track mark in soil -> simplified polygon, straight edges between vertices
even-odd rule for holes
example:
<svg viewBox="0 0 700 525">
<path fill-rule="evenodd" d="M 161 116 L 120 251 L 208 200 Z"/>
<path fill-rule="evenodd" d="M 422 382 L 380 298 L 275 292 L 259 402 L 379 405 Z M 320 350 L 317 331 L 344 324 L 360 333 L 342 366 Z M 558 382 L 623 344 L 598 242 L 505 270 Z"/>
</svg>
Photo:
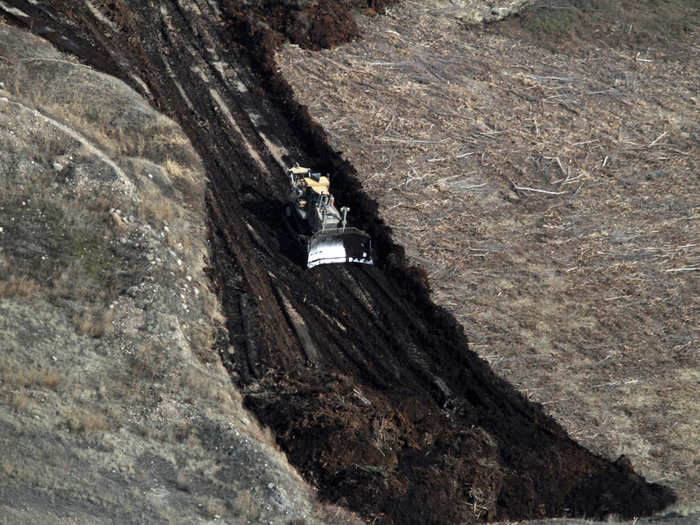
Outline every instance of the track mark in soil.
<svg viewBox="0 0 700 525">
<path fill-rule="evenodd" d="M 204 161 L 209 179 L 208 207 L 215 282 L 224 307 L 234 353 L 221 357 L 245 394 L 247 405 L 273 430 L 292 463 L 318 487 L 322 496 L 386 523 L 446 523 L 491 519 L 517 519 L 571 514 L 593 516 L 615 513 L 624 517 L 653 512 L 674 500 L 666 488 L 648 484 L 624 465 L 607 462 L 580 447 L 552 420 L 489 370 L 488 366 L 468 350 L 466 338 L 454 318 L 430 302 L 423 273 L 406 265 L 402 249 L 394 244 L 389 230 L 377 216 L 377 204 L 363 194 L 350 166 L 326 144 L 324 133 L 295 101 L 291 90 L 275 71 L 271 53 L 285 35 L 315 48 L 357 36 L 346 6 L 369 6 L 366 2 L 327 1 L 298 10 L 283 1 L 275 8 L 255 7 L 242 11 L 235 2 L 224 2 L 221 12 L 210 2 L 164 4 L 158 8 L 132 0 L 97 5 L 55 0 L 46 9 L 25 1 L 12 2 L 31 16 L 30 23 L 5 11 L 9 20 L 35 30 L 48 24 L 72 43 L 53 41 L 89 64 L 115 75 L 151 96 L 150 100 L 180 123 Z M 326 266 L 306 271 L 288 256 L 274 204 L 284 202 L 287 181 L 279 161 L 298 161 L 332 173 L 337 199 L 350 205 L 359 224 L 373 236 L 378 266 L 368 268 Z"/>
</svg>

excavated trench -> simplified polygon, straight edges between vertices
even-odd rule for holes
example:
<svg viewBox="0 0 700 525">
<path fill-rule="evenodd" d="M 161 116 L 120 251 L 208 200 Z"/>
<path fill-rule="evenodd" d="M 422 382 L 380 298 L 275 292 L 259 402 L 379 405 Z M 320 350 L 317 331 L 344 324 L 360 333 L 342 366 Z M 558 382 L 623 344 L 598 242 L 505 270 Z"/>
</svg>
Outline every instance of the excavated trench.
<svg viewBox="0 0 700 525">
<path fill-rule="evenodd" d="M 248 407 L 273 430 L 290 460 L 326 499 L 345 505 L 376 523 L 441 523 L 554 516 L 639 516 L 658 511 L 675 499 L 671 491 L 637 476 L 623 458 L 613 463 L 589 453 L 569 438 L 561 427 L 497 376 L 468 347 L 464 333 L 453 317 L 430 301 L 423 272 L 406 266 L 403 250 L 392 242 L 390 232 L 378 216 L 376 203 L 362 193 L 350 166 L 328 146 L 323 132 L 296 102 L 287 84 L 276 73 L 271 53 L 285 37 L 310 47 L 328 46 L 357 36 L 348 8 L 380 9 L 383 5 L 357 1 L 301 2 L 253 3 L 245 8 L 233 1 L 198 0 L 165 2 L 52 0 L 48 2 L 6 0 L 0 10 L 9 22 L 31 29 L 94 67 L 121 78 L 181 124 L 204 161 L 209 179 L 208 208 L 212 254 L 211 275 L 226 314 L 230 342 L 219 350 L 233 380 L 241 388 Z M 337 201 L 351 206 L 355 225 L 368 231 L 374 240 L 376 266 L 328 266 L 305 270 L 300 266 L 280 218 L 287 180 L 282 166 L 296 161 L 331 173 Z"/>
</svg>

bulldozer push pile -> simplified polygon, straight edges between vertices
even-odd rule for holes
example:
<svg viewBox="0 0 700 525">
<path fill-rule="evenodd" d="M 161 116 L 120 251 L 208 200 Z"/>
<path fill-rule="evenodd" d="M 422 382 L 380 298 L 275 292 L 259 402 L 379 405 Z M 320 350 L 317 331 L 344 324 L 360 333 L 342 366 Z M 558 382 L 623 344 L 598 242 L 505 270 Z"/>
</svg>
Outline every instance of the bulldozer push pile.
<svg viewBox="0 0 700 525">
<path fill-rule="evenodd" d="M 309 169 L 296 165 L 289 169 L 290 185 L 288 201 L 285 207 L 285 220 L 302 248 L 307 268 L 311 268 L 319 264 L 346 263 L 354 262 L 368 264 L 373 264 L 371 253 L 371 240 L 368 234 L 356 228 L 347 226 L 348 207 L 335 208 L 334 196 L 330 194 L 330 177 L 313 172 Z"/>
</svg>

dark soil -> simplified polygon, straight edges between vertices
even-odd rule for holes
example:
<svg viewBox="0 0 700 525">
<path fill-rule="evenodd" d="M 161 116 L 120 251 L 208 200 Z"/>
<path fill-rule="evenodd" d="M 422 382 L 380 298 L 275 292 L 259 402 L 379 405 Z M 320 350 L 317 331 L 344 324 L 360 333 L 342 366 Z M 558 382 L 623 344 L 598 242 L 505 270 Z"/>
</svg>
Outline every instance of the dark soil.
<svg viewBox="0 0 700 525">
<path fill-rule="evenodd" d="M 148 86 L 147 98 L 181 124 L 204 161 L 209 178 L 209 212 L 212 277 L 224 307 L 233 350 L 221 354 L 249 407 L 271 428 L 293 464 L 317 487 L 324 498 L 347 506 L 376 523 L 441 523 L 570 515 L 600 517 L 612 513 L 625 517 L 650 514 L 674 501 L 670 490 L 644 481 L 623 462 L 611 463 L 578 446 L 541 408 L 530 403 L 469 350 L 463 331 L 451 315 L 430 301 L 423 272 L 406 266 L 402 248 L 393 243 L 390 231 L 377 216 L 377 204 L 361 192 L 351 166 L 327 145 L 323 131 L 295 101 L 287 84 L 276 75 L 272 58 L 273 47 L 286 38 L 314 49 L 357 37 L 357 29 L 348 13 L 351 8 L 380 9 L 379 3 L 353 2 L 282 3 L 248 6 L 226 1 L 220 18 L 207 1 L 195 1 L 201 14 L 173 2 L 154 8 L 137 1 L 117 0 L 102 5 L 103 15 L 119 29 L 114 31 L 79 2 L 52 0 L 49 8 L 19 0 L 8 2 L 31 15 L 30 19 L 8 15 L 9 21 L 32 28 L 88 63 L 117 76 L 144 93 L 132 75 L 138 75 Z M 350 205 L 355 223 L 373 236 L 376 266 L 325 266 L 306 271 L 290 255 L 288 235 L 279 220 L 286 183 L 285 174 L 264 143 L 261 132 L 290 153 L 286 163 L 298 162 L 331 173 L 337 201 Z M 224 100 L 239 129 L 234 128 L 211 90 Z M 311 342 L 298 335 L 298 316 L 311 335 Z M 226 75 L 213 66 L 215 57 L 234 72 Z M 248 88 L 236 89 L 235 78 Z"/>
<path fill-rule="evenodd" d="M 244 5 L 240 2 L 229 0 L 223 2 L 225 10 L 236 30 L 235 39 L 241 43 L 241 28 L 244 32 L 251 32 L 264 40 L 271 36 L 280 37 L 306 48 L 317 49 L 326 48 L 346 42 L 359 36 L 359 30 L 351 15 L 351 11 L 365 10 L 372 15 L 381 12 L 396 0 L 323 0 L 316 2 L 285 0 L 278 2 L 251 2 L 255 5 Z"/>
</svg>

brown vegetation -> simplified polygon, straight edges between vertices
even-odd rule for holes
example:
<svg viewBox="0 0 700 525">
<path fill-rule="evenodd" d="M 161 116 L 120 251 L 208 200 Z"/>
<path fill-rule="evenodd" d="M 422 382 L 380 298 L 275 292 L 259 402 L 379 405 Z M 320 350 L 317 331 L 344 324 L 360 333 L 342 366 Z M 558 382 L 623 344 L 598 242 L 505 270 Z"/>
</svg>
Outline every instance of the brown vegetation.
<svg viewBox="0 0 700 525">
<path fill-rule="evenodd" d="M 110 423 L 104 415 L 98 412 L 94 412 L 93 410 L 83 410 L 76 408 L 71 410 L 67 416 L 67 424 L 69 429 L 73 432 L 88 434 L 95 433 L 107 430 L 110 428 Z"/>
<path fill-rule="evenodd" d="M 33 279 L 11 275 L 7 280 L 0 281 L 0 297 L 8 298 L 18 296 L 24 298 L 29 298 L 36 294 L 41 288 L 39 284 Z"/>
<path fill-rule="evenodd" d="M 45 389 L 56 390 L 62 381 L 62 376 L 54 370 L 18 370 L 12 371 L 5 369 L 2 375 L 2 382 L 5 385 L 27 389 L 32 389 L 36 388 Z"/>
</svg>

